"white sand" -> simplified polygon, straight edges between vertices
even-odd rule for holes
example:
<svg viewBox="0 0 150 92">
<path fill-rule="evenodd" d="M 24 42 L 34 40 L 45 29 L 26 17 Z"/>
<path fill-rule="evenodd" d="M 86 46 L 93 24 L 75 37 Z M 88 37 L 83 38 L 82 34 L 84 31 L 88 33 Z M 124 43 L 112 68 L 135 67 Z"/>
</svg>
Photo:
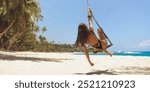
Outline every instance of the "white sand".
<svg viewBox="0 0 150 92">
<path fill-rule="evenodd" d="M 89 65 L 84 55 L 76 55 L 73 53 L 51 53 L 23 52 L 0 52 L 1 58 L 3 54 L 8 56 L 4 59 L 0 58 L 0 74 L 13 74 L 17 75 L 28 74 L 36 75 L 34 74 L 43 75 L 51 74 L 54 75 L 73 75 L 77 74 L 82 75 L 88 74 L 86 75 L 113 75 L 118 74 L 116 75 L 126 74 L 147 75 L 145 74 L 150 75 L 150 57 L 143 57 L 123 56 L 115 56 L 111 57 L 107 56 L 91 55 L 91 60 L 95 65 L 92 67 Z M 46 59 L 51 59 L 49 60 L 44 60 Z M 25 61 L 24 59 L 23 57 L 25 57 Z M 34 58 L 34 60 L 31 59 Z M 37 61 L 36 59 L 37 57 Z"/>
</svg>

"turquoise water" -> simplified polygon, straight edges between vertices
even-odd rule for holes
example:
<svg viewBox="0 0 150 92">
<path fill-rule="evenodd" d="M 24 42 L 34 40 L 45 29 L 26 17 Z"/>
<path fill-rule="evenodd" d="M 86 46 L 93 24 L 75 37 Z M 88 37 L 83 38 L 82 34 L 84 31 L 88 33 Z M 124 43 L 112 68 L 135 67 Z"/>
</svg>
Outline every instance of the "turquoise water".
<svg viewBox="0 0 150 92">
<path fill-rule="evenodd" d="M 124 56 L 149 56 L 150 58 L 150 51 L 137 51 L 127 52 L 123 51 L 119 51 L 117 52 L 113 52 L 113 55 Z"/>
<path fill-rule="evenodd" d="M 146 56 L 150 57 L 150 51 L 128 51 L 130 52 L 124 51 L 115 51 L 111 53 L 114 55 L 112 56 Z M 92 55 L 105 55 L 107 54 L 99 53 L 95 54 L 91 53 L 89 54 Z M 83 55 L 85 53 L 80 53 L 80 55 Z M 78 54 L 79 54 L 79 53 L 78 52 Z"/>
</svg>

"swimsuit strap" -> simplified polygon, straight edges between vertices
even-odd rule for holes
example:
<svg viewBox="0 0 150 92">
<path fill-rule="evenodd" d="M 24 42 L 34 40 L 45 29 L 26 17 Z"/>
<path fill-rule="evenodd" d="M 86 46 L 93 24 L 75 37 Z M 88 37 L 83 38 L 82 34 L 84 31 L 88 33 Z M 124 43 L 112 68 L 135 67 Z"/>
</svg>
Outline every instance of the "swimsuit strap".
<svg viewBox="0 0 150 92">
<path fill-rule="evenodd" d="M 102 49 L 102 45 L 100 40 L 98 38 L 98 43 L 92 46 L 93 47 L 98 49 Z"/>
</svg>

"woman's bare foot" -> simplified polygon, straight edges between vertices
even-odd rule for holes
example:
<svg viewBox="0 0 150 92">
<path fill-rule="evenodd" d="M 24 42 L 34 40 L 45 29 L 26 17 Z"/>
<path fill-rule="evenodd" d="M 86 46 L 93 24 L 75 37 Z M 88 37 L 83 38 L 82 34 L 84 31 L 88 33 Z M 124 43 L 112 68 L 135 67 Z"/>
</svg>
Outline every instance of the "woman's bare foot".
<svg viewBox="0 0 150 92">
<path fill-rule="evenodd" d="M 94 66 L 94 63 L 91 62 L 90 65 L 93 66 Z"/>
<path fill-rule="evenodd" d="M 109 57 L 112 57 L 112 53 L 108 54 L 111 56 Z"/>
</svg>

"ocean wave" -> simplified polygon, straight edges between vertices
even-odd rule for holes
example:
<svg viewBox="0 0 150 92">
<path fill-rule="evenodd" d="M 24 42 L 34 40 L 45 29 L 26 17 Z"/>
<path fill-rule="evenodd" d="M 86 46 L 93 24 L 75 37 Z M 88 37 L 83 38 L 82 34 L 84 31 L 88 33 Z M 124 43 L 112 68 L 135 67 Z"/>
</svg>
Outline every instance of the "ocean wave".
<svg viewBox="0 0 150 92">
<path fill-rule="evenodd" d="M 132 54 L 141 54 L 143 52 L 125 52 L 123 53 Z"/>
<path fill-rule="evenodd" d="M 150 52 L 146 51 L 117 51 L 112 53 L 114 54 L 112 55 L 116 55 L 127 56 L 150 56 Z"/>
</svg>

